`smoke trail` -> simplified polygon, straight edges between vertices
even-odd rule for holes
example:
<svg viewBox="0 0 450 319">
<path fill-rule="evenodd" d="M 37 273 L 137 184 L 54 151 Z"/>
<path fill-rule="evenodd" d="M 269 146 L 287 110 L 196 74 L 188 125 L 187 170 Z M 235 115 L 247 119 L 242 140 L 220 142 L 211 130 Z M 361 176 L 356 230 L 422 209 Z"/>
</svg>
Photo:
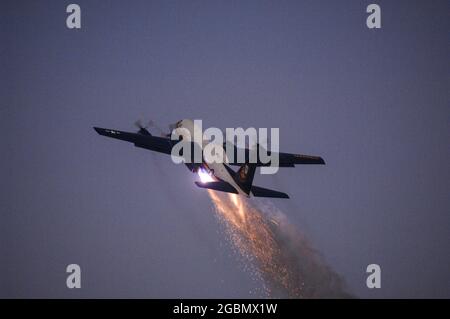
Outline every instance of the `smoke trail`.
<svg viewBox="0 0 450 319">
<path fill-rule="evenodd" d="M 263 202 L 253 203 L 244 198 L 234 194 L 226 194 L 207 190 L 220 220 L 224 225 L 229 239 L 241 255 L 253 265 L 253 274 L 264 281 L 264 292 L 267 297 L 308 298 L 348 298 L 352 297 L 345 289 L 343 281 L 323 260 L 319 253 L 313 249 L 305 237 L 298 232 L 287 220 L 284 214 L 269 202 Z"/>
</svg>

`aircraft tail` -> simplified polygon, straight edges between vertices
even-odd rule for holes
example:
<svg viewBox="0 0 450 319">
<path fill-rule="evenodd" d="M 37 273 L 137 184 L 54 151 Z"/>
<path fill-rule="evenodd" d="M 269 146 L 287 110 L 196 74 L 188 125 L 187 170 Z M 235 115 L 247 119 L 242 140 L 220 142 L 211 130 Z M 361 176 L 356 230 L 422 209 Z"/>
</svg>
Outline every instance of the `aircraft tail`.
<svg viewBox="0 0 450 319">
<path fill-rule="evenodd" d="M 280 198 L 289 198 L 289 196 L 285 193 L 260 187 L 256 186 L 252 186 L 251 189 L 253 196 L 257 197 L 261 197 Z"/>
<path fill-rule="evenodd" d="M 236 179 L 242 189 L 243 190 L 248 194 L 249 194 L 252 187 L 252 185 L 257 165 L 252 163 L 244 163 L 239 169 L 236 174 Z"/>
<path fill-rule="evenodd" d="M 244 163 L 236 173 L 232 169 L 225 165 L 227 169 L 241 189 L 249 195 L 252 194 L 256 197 L 284 198 L 289 198 L 289 196 L 285 193 L 256 186 L 252 186 L 257 164 L 255 163 Z"/>
<path fill-rule="evenodd" d="M 219 191 L 230 193 L 238 194 L 238 192 L 233 186 L 226 182 L 222 181 L 218 181 L 202 183 L 203 182 L 195 182 L 195 183 L 198 187 L 210 189 L 214 190 Z"/>
</svg>

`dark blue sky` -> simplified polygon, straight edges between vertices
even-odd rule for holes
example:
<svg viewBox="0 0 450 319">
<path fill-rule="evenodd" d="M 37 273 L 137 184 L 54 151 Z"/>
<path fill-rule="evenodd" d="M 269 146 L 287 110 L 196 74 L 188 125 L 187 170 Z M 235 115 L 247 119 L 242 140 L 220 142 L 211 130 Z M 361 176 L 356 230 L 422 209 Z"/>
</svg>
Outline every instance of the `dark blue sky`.
<svg viewBox="0 0 450 319">
<path fill-rule="evenodd" d="M 382 29 L 370 31 L 365 25 L 367 1 L 77 1 L 82 11 L 82 30 L 68 30 L 65 25 L 67 1 L 6 1 L 1 4 L 0 74 L 2 146 L 0 297 L 250 297 L 262 284 L 252 279 L 223 235 L 206 192 L 194 186 L 195 176 L 166 157 L 97 136 L 92 125 L 132 131 L 135 119 L 152 119 L 162 126 L 184 118 L 203 119 L 206 126 L 231 127 L 280 127 L 282 151 L 321 155 L 328 164 L 324 167 L 305 166 L 281 171 L 277 176 L 256 176 L 256 184 L 288 192 L 292 199 L 273 201 L 299 229 L 303 231 L 337 273 L 342 274 L 351 292 L 360 297 L 450 297 L 450 207 L 449 38 L 449 1 L 377 1 L 382 11 Z M 382 289 L 369 291 L 365 284 L 365 267 L 373 262 L 382 266 Z M 68 290 L 65 285 L 65 267 L 74 262 L 82 267 L 82 290 Z"/>
</svg>

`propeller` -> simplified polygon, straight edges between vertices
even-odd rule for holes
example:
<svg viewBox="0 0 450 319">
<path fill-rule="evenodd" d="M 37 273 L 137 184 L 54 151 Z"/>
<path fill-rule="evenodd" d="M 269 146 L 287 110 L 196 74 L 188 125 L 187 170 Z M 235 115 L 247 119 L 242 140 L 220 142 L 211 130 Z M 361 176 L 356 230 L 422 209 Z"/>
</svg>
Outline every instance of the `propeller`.
<svg viewBox="0 0 450 319">
<path fill-rule="evenodd" d="M 138 120 L 134 122 L 134 124 L 137 128 L 142 129 L 147 129 L 145 128 L 149 125 L 145 126 L 143 125 L 141 120 L 139 118 Z"/>
<path fill-rule="evenodd" d="M 167 135 L 170 136 L 173 131 L 178 127 L 180 126 L 178 125 L 182 122 L 181 120 L 173 124 L 169 124 L 168 128 L 169 128 L 170 133 Z"/>
<path fill-rule="evenodd" d="M 143 125 L 141 120 L 139 119 L 134 123 L 137 128 L 139 128 L 139 133 L 146 135 L 148 135 L 150 134 L 148 130 L 146 130 L 150 127 L 155 128 L 162 137 L 167 137 L 168 135 L 168 134 L 164 132 L 164 130 L 159 127 L 153 120 L 148 120 L 146 124 L 147 125 Z M 169 134 L 170 137 L 170 132 Z"/>
<path fill-rule="evenodd" d="M 150 124 L 144 125 L 143 125 L 141 120 L 139 118 L 134 124 L 138 129 L 139 127 L 138 133 L 144 135 L 151 135 L 147 128 L 149 125 Z"/>
<path fill-rule="evenodd" d="M 168 127 L 169 131 L 171 132 L 176 128 L 176 124 L 169 124 Z"/>
</svg>

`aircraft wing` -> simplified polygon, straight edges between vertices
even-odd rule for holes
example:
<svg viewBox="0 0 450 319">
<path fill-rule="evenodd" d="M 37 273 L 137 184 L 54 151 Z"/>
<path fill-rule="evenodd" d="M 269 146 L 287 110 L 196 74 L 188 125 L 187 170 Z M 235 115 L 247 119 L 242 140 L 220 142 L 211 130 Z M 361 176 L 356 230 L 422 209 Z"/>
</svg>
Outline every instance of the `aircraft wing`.
<svg viewBox="0 0 450 319">
<path fill-rule="evenodd" d="M 176 141 L 172 141 L 170 138 L 154 136 L 147 132 L 147 134 L 126 132 L 117 130 L 94 127 L 95 131 L 99 134 L 105 136 L 133 143 L 137 147 L 159 152 L 167 154 L 171 154 L 172 147 L 176 144 Z M 324 160 L 319 156 L 285 153 L 279 153 L 279 167 L 293 167 L 299 164 L 325 164 Z M 234 144 L 234 158 L 230 159 L 229 165 L 243 165 L 237 162 L 237 148 Z M 245 157 L 245 162 L 249 163 L 250 153 L 249 149 L 244 149 Z M 271 163 L 263 163 L 258 156 L 256 166 L 269 166 Z M 229 147 L 229 144 L 224 143 L 224 148 Z"/>
<path fill-rule="evenodd" d="M 294 167 L 295 165 L 310 164 L 316 164 L 323 165 L 326 163 L 322 157 L 318 156 L 307 155 L 299 154 L 286 153 L 280 152 L 279 155 L 279 167 Z M 230 165 L 242 165 L 242 163 L 238 163 L 237 159 L 237 155 L 238 150 L 243 150 L 238 148 L 234 145 L 232 145 L 225 143 L 224 144 L 225 151 L 229 146 L 234 147 L 234 157 L 228 160 Z M 271 163 L 263 163 L 258 154 L 256 166 L 269 166 Z M 245 162 L 250 163 L 250 153 L 249 149 L 244 149 L 245 158 Z M 272 153 L 268 152 L 269 156 Z"/>
<path fill-rule="evenodd" d="M 109 137 L 133 143 L 137 147 L 167 154 L 171 154 L 171 152 L 173 145 L 172 141 L 168 138 L 161 137 L 155 136 L 148 134 L 134 133 L 115 130 L 102 128 L 94 127 L 95 131 L 100 135 Z"/>
</svg>

